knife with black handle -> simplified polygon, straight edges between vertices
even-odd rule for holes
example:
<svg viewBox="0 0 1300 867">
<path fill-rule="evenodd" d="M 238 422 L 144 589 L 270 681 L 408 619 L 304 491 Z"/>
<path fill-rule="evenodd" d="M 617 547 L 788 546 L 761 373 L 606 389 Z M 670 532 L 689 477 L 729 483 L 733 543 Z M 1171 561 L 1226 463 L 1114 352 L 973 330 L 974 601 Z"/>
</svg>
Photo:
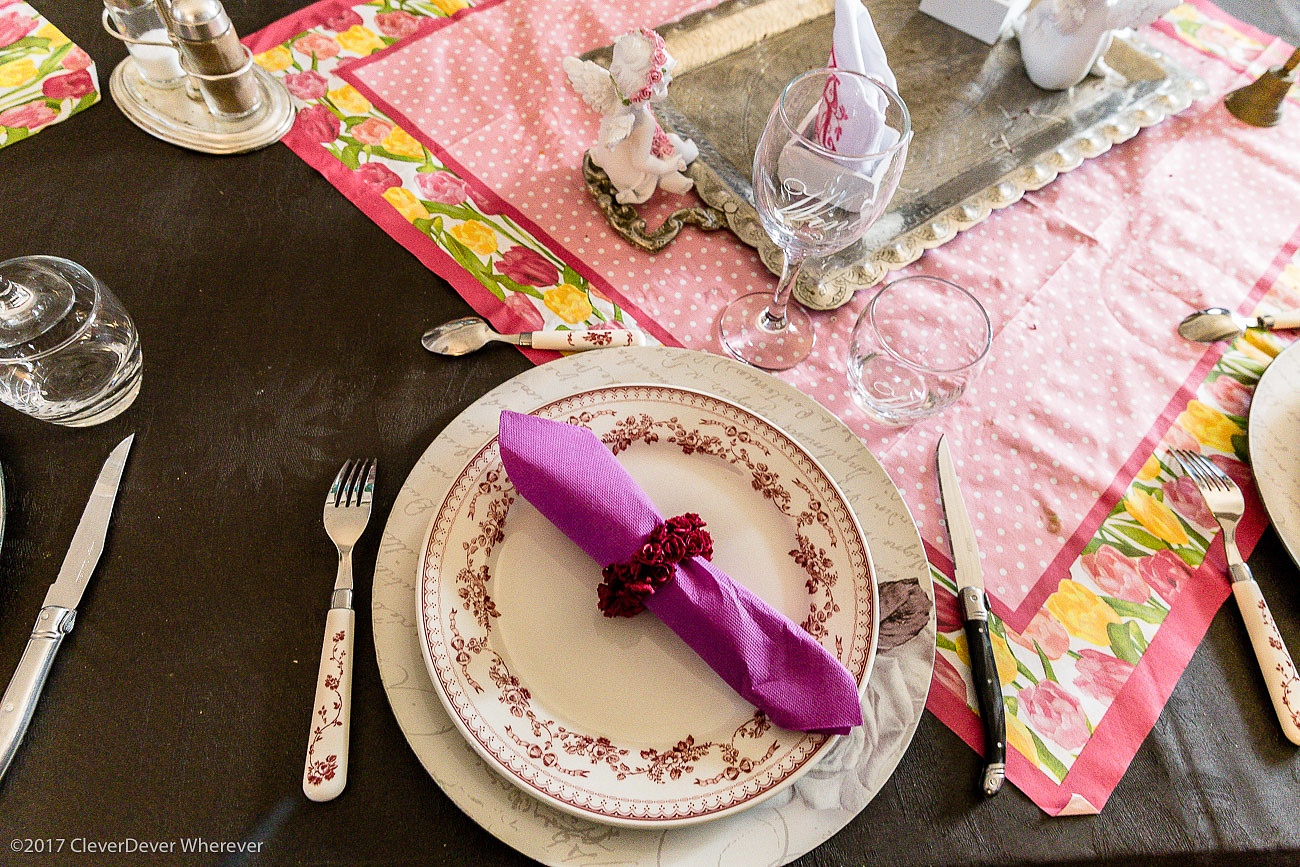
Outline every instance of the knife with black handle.
<svg viewBox="0 0 1300 867">
<path fill-rule="evenodd" d="M 984 752 L 985 766 L 981 788 L 986 796 L 998 794 L 1005 778 L 1006 754 L 1005 715 L 1000 681 L 993 652 L 988 616 L 988 606 L 974 530 L 960 490 L 958 477 L 945 438 L 941 436 L 937 453 L 941 496 L 953 554 L 955 577 L 959 592 L 970 656 L 972 673 L 984 736 Z"/>
</svg>

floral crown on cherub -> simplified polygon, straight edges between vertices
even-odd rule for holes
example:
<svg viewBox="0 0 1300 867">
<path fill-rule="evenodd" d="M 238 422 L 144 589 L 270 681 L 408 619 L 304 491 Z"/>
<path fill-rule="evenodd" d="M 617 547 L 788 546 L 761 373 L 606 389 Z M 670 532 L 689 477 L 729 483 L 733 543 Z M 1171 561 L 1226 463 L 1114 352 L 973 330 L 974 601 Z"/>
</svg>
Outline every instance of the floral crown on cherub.
<svg viewBox="0 0 1300 867">
<path fill-rule="evenodd" d="M 657 84 L 662 80 L 672 61 L 667 52 L 664 39 L 655 31 L 644 27 L 627 35 L 630 36 L 638 35 L 647 40 L 651 49 L 646 70 L 642 75 L 641 86 L 635 91 L 625 96 L 615 71 L 611 68 L 610 75 L 620 99 L 624 105 L 638 105 L 650 99 Z"/>
</svg>

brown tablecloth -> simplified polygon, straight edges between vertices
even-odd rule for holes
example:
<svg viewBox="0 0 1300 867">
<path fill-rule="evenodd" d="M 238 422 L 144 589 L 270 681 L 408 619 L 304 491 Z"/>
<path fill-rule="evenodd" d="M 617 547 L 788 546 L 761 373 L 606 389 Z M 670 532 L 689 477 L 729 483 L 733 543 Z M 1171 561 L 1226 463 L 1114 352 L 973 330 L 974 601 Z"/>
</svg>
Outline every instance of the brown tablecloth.
<svg viewBox="0 0 1300 867">
<path fill-rule="evenodd" d="M 369 580 L 380 533 L 368 532 L 357 548 L 358 617 L 350 781 L 342 798 L 313 805 L 300 792 L 302 758 L 335 553 L 320 524 L 321 495 L 345 457 L 375 455 L 381 464 L 372 524 L 379 528 L 410 466 L 447 422 L 481 394 L 529 365 L 519 353 L 500 347 L 456 361 L 423 352 L 417 338 L 428 325 L 469 312 L 465 303 L 281 145 L 238 157 L 209 157 L 176 148 L 141 133 L 107 98 L 103 104 L 0 153 L 0 258 L 41 253 L 76 259 L 111 286 L 135 317 L 145 348 L 143 393 L 125 416 L 83 431 L 51 427 L 0 407 L 0 452 L 10 501 L 0 562 L 0 681 L 14 668 L 103 458 L 122 435 L 137 432 L 105 553 L 18 756 L 0 786 L 0 864 L 481 864 L 525 861 L 462 815 L 421 768 L 390 713 L 375 661 L 369 617 Z M 1300 859 L 1300 756 L 1278 730 L 1239 616 L 1226 606 L 1102 816 L 1051 820 L 1013 789 L 986 803 L 974 793 L 977 757 L 928 713 L 896 775 L 860 817 L 802 864 L 1044 862 L 1196 856 L 1194 863 Z M 1296 568 L 1270 531 L 1251 561 L 1285 638 L 1300 651 L 1300 585 Z M 100 29 L 95 4 L 45 0 L 39 9 L 97 60 L 104 83 L 124 50 Z M 293 11 L 290 0 L 231 1 L 227 8 L 240 31 L 250 32 Z M 181 853 L 186 840 L 262 842 L 260 854 Z M 89 844 L 178 841 L 173 853 L 91 853 Z M 1229 12 L 1276 28 L 1286 17 L 1224 2 Z"/>
</svg>

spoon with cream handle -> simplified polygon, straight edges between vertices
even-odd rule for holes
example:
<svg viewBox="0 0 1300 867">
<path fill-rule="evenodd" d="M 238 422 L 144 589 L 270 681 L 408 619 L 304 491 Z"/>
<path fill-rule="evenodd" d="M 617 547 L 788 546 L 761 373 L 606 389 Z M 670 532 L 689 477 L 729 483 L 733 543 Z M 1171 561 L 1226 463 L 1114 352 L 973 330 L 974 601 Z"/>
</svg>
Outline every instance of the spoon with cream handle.
<svg viewBox="0 0 1300 867">
<path fill-rule="evenodd" d="M 1193 312 L 1181 321 L 1178 327 L 1179 334 L 1186 339 L 1206 343 L 1235 339 L 1250 328 L 1269 330 L 1284 330 L 1300 328 L 1300 309 L 1286 311 L 1254 317 L 1239 316 L 1222 307 L 1213 307 Z"/>
<path fill-rule="evenodd" d="M 471 316 L 449 321 L 426 331 L 420 342 L 430 352 L 450 356 L 461 356 L 477 350 L 490 342 L 502 342 L 525 348 L 545 350 L 578 351 L 610 347 L 640 346 L 645 344 L 645 337 L 640 331 L 625 329 L 576 330 L 527 332 L 516 334 L 502 334 L 495 332 L 485 320 Z"/>
</svg>

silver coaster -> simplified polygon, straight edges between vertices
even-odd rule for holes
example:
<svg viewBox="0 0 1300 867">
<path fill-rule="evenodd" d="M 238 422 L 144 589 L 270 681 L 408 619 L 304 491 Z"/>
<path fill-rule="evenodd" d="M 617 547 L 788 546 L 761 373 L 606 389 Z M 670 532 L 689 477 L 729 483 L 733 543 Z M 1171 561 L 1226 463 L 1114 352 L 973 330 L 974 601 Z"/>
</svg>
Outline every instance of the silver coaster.
<svg viewBox="0 0 1300 867">
<path fill-rule="evenodd" d="M 228 154 L 252 151 L 278 141 L 291 127 L 295 118 L 291 97 L 282 82 L 255 64 L 251 69 L 262 91 L 262 105 L 249 116 L 233 120 L 214 118 L 202 100 L 189 97 L 184 85 L 169 89 L 155 87 L 144 78 L 133 57 L 129 56 L 114 69 L 110 79 L 110 92 L 117 105 L 132 122 L 153 136 L 184 148 L 214 154 Z"/>
</svg>

